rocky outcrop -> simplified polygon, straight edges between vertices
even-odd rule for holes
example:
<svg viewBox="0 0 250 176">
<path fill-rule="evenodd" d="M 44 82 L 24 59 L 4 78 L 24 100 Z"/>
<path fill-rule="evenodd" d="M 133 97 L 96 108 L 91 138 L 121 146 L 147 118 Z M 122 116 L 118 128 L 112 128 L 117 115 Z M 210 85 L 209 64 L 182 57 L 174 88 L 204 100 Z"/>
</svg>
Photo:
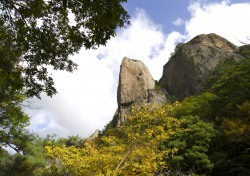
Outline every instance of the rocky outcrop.
<svg viewBox="0 0 250 176">
<path fill-rule="evenodd" d="M 130 111 L 133 105 L 141 106 L 146 104 L 155 102 L 162 103 L 167 101 L 166 94 L 166 90 L 154 90 L 155 86 L 155 81 L 144 63 L 138 60 L 133 60 L 125 57 L 122 62 L 120 69 L 118 89 L 117 94 L 118 110 L 115 115 L 113 120 L 115 120 L 115 126 L 118 126 L 125 121 L 126 117 L 130 114 Z"/>
<path fill-rule="evenodd" d="M 163 75 L 159 82 L 155 86 L 155 82 L 148 69 L 140 60 L 132 60 L 125 57 L 122 62 L 120 70 L 119 81 L 117 96 L 118 108 L 110 124 L 112 127 L 116 127 L 123 123 L 129 115 L 133 105 L 141 106 L 145 104 L 151 104 L 155 103 L 160 104 L 164 104 L 174 97 L 181 101 L 186 97 L 202 92 L 205 88 L 205 84 L 204 83 L 207 75 L 221 62 L 228 58 L 232 57 L 239 60 L 242 56 L 238 53 L 245 48 L 241 47 L 238 47 L 221 37 L 215 34 L 204 35 L 199 35 L 186 43 L 178 44 L 176 47 L 175 52 L 171 57 L 166 65 L 164 66 Z"/>
<path fill-rule="evenodd" d="M 122 63 L 120 69 L 119 80 L 118 89 L 117 100 L 120 105 L 126 105 L 131 104 L 135 102 L 139 104 L 145 103 L 146 100 L 147 102 L 148 96 L 148 90 L 153 89 L 155 85 L 155 82 L 148 69 L 144 64 L 144 63 L 138 60 L 132 60 L 126 57 L 122 60 Z"/>
<path fill-rule="evenodd" d="M 188 42 L 184 44 L 180 44 L 176 46 L 175 52 L 170 58 L 168 63 L 164 66 L 163 75 L 160 80 L 160 84 L 163 85 L 169 94 L 174 96 L 180 101 L 184 99 L 185 97 L 196 94 L 204 90 L 204 82 L 205 78 L 210 71 L 213 70 L 218 63 L 230 57 L 238 58 L 242 57 L 238 54 L 239 52 L 239 48 L 225 39 L 215 34 L 210 34 L 206 35 L 202 34 L 203 35 L 199 35 Z"/>
<path fill-rule="evenodd" d="M 100 136 L 101 131 L 97 129 L 91 136 L 90 134 L 90 137 L 85 140 L 92 140 Z"/>
</svg>

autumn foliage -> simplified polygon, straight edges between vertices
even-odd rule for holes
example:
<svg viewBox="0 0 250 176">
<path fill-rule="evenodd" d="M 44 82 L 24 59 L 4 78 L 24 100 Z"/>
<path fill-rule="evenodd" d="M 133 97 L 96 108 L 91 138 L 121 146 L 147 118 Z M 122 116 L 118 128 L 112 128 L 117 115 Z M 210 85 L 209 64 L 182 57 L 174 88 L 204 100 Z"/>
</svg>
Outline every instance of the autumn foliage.
<svg viewBox="0 0 250 176">
<path fill-rule="evenodd" d="M 90 141 L 86 141 L 83 148 L 61 146 L 57 147 L 47 146 L 47 154 L 50 158 L 50 167 L 48 172 L 52 174 L 63 175 L 63 174 L 70 175 L 140 175 L 151 175 L 160 169 L 167 168 L 168 165 L 165 161 L 166 158 L 176 153 L 178 149 L 176 148 L 171 148 L 163 150 L 159 149 L 159 145 L 162 141 L 166 140 L 177 131 L 186 131 L 180 127 L 182 121 L 170 116 L 177 104 L 172 105 L 168 104 L 162 107 L 156 106 L 144 106 L 143 108 L 137 109 L 135 106 L 132 111 L 132 115 L 130 116 L 125 124 L 116 129 L 111 129 L 104 132 L 102 137 Z"/>
</svg>

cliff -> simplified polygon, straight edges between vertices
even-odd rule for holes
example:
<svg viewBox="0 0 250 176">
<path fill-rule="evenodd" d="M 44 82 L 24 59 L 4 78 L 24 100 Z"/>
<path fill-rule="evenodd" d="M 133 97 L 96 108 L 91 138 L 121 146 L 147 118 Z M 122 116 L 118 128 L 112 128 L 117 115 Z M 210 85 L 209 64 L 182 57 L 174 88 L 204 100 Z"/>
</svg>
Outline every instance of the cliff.
<svg viewBox="0 0 250 176">
<path fill-rule="evenodd" d="M 160 90 L 156 91 L 154 90 L 155 86 L 155 81 L 149 71 L 146 65 L 142 62 L 138 60 L 128 59 L 130 58 L 125 57 L 122 61 L 120 68 L 119 81 L 117 95 L 118 110 L 115 115 L 115 119 L 114 126 L 118 126 L 125 121 L 130 112 L 133 105 L 142 106 L 148 103 L 165 103 L 167 100 L 164 90 Z"/>
<path fill-rule="evenodd" d="M 162 78 L 160 79 L 160 83 L 162 84 L 169 94 L 175 96 L 181 102 L 185 97 L 199 93 L 204 90 L 204 81 L 209 72 L 215 68 L 217 64 L 223 61 L 227 58 L 242 58 L 239 54 L 239 48 L 225 39 L 215 34 L 210 34 L 206 35 L 202 34 L 197 36 L 188 42 L 184 44 L 180 44 L 176 46 L 175 52 L 170 58 L 168 62 L 164 66 Z"/>
<path fill-rule="evenodd" d="M 179 44 L 176 47 L 175 51 L 163 68 L 163 74 L 157 86 L 147 67 L 140 60 L 133 60 L 126 57 L 122 61 L 120 69 L 119 80 L 117 95 L 118 110 L 116 112 L 111 123 L 112 127 L 117 127 L 125 121 L 130 112 L 132 106 L 142 106 L 145 104 L 154 104 L 152 103 L 162 104 L 168 102 L 170 96 L 175 96 L 180 102 L 186 97 L 202 92 L 205 88 L 204 80 L 209 73 L 221 62 L 228 58 L 232 57 L 239 60 L 242 57 L 239 53 L 239 48 L 225 39 L 215 34 L 210 34 L 206 35 L 202 34 L 197 36 L 188 42 Z"/>
</svg>

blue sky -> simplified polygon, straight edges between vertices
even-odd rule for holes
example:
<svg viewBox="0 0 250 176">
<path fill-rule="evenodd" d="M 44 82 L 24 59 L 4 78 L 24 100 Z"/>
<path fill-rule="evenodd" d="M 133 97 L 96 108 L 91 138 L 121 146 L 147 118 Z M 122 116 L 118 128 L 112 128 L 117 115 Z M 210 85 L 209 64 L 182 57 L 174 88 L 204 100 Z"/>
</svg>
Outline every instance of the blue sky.
<svg viewBox="0 0 250 176">
<path fill-rule="evenodd" d="M 184 29 L 172 25 L 172 22 L 176 20 L 178 18 L 184 19 L 188 19 L 190 16 L 187 9 L 189 2 L 188 0 L 159 0 L 155 1 L 151 0 L 128 0 L 128 2 L 124 7 L 126 8 L 130 15 L 134 15 L 137 8 L 139 8 L 144 9 L 153 21 L 164 26 L 163 29 L 164 32 L 171 32 L 171 30 L 176 29 L 174 30 L 179 30 L 184 33 Z"/>
<path fill-rule="evenodd" d="M 133 16 L 134 15 L 137 8 L 141 8 L 145 10 L 152 20 L 156 23 L 164 25 L 163 26 L 163 30 L 165 33 L 169 33 L 173 30 L 177 30 L 180 32 L 184 33 L 185 31 L 184 27 L 182 26 L 177 26 L 173 25 L 173 21 L 174 21 L 179 18 L 184 20 L 188 20 L 190 18 L 190 14 L 187 7 L 193 2 L 198 2 L 198 0 L 190 0 L 192 1 L 186 0 L 155 0 L 157 1 L 149 0 L 128 0 L 128 2 L 124 4 L 125 9 L 128 11 L 131 16 Z M 227 2 L 230 2 L 231 4 L 238 3 L 249 3 L 250 1 L 248 0 L 231 0 Z M 204 2 L 215 3 L 222 2 L 222 0 L 199 0 L 200 2 Z"/>
<path fill-rule="evenodd" d="M 70 135 L 79 135 L 83 137 L 88 137 L 97 129 L 101 130 L 112 118 L 117 108 L 117 102 L 116 97 L 120 64 L 124 56 L 143 61 L 149 69 L 154 79 L 159 80 L 162 74 L 163 65 L 167 63 L 171 53 L 179 42 L 185 42 L 200 34 L 216 33 L 227 39 L 236 45 L 241 45 L 240 41 L 249 42 L 250 30 L 250 2 L 242 0 L 220 1 L 169 0 L 128 0 L 128 3 L 124 5 L 131 17 L 131 24 L 126 28 L 117 31 L 117 36 L 109 41 L 105 47 L 103 46 L 95 50 L 82 50 L 70 58 L 79 65 L 77 70 L 72 74 L 65 72 L 51 71 L 58 93 L 57 95 L 52 98 L 42 95 L 42 100 L 33 99 L 29 100 L 36 109 L 27 109 L 26 112 L 31 116 L 31 124 L 28 129 L 43 136 L 47 134 L 56 134 L 62 137 L 66 137 Z"/>
</svg>

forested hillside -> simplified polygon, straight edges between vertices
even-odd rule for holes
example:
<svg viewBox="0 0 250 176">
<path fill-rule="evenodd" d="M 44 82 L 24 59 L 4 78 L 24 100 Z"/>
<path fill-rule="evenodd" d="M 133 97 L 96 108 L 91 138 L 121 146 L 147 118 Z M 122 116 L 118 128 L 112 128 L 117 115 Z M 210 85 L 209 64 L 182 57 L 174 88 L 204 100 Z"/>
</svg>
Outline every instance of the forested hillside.
<svg viewBox="0 0 250 176">
<path fill-rule="evenodd" d="M 126 61 L 128 66 L 135 62 L 140 66 L 131 69 L 126 67 L 124 73 L 128 70 L 137 74 L 127 76 L 122 80 L 124 84 L 134 87 L 132 97 L 127 91 L 119 97 L 118 118 L 112 121 L 94 137 L 84 139 L 78 136 L 71 136 L 67 138 L 62 138 L 52 135 L 43 138 L 26 130 L 31 120 L 23 111 L 23 107 L 30 107 L 24 102 L 28 98 L 34 97 L 41 98 L 41 92 L 51 96 L 57 93 L 52 76 L 48 73 L 48 68 L 71 72 L 78 66 L 69 58 L 75 53 L 79 52 L 81 48 L 94 49 L 101 45 L 105 45 L 110 38 L 116 35 L 117 28 L 125 27 L 129 22 L 129 16 L 121 4 L 127 0 L 64 1 L 44 0 L 28 1 L 22 0 L 18 1 L 2 0 L 0 4 L 0 176 L 119 176 L 143 175 L 166 176 L 204 175 L 211 176 L 250 176 L 250 49 L 250 45 L 237 47 L 214 34 L 200 35 L 187 44 L 179 44 L 166 65 L 163 73 L 167 75 L 158 82 L 148 75 L 149 71 L 141 62 L 135 61 Z M 69 14 L 75 14 L 75 24 L 70 23 Z M 183 68 L 177 69 L 172 65 L 177 59 L 177 65 L 184 64 Z M 126 78 L 130 76 L 134 79 L 132 81 Z M 11 149 L 13 153 L 7 153 Z M 144 68 L 144 72 L 139 71 Z"/>
<path fill-rule="evenodd" d="M 161 106 L 154 105 L 142 107 L 138 109 L 134 107 L 131 115 L 125 123 L 117 128 L 107 128 L 101 133 L 100 137 L 87 141 L 81 146 L 46 146 L 47 155 L 51 164 L 48 170 L 49 173 L 81 175 L 184 175 L 246 175 L 250 174 L 250 144 L 249 140 L 250 132 L 250 69 L 249 71 L 250 64 L 249 45 L 241 48 L 244 58 L 238 62 L 231 58 L 220 64 L 209 76 L 207 80 L 207 90 L 199 94 L 187 98 L 181 103 L 175 102 Z"/>
<path fill-rule="evenodd" d="M 239 50 L 244 57 L 240 60 L 229 58 L 224 62 L 219 64 L 208 76 L 206 82 L 206 90 L 199 94 L 185 98 L 182 102 L 173 101 L 164 105 L 147 105 L 140 108 L 135 106 L 132 110 L 131 114 L 125 123 L 116 128 L 108 126 L 94 139 L 82 139 L 79 137 L 70 137 L 66 139 L 57 139 L 50 137 L 43 139 L 25 132 L 24 138 L 20 143 L 23 147 L 16 155 L 10 155 L 1 148 L 1 175 L 114 175 L 208 175 L 249 175 L 250 171 L 250 101 L 250 69 L 250 47 L 246 45 Z"/>
</svg>

